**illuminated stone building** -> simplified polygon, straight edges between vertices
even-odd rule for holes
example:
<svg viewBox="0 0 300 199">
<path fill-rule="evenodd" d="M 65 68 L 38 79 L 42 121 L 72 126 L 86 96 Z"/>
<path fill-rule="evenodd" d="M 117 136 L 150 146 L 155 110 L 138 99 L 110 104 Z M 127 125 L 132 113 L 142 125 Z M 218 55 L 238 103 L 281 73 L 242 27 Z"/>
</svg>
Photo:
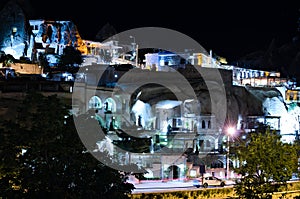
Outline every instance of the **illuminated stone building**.
<svg viewBox="0 0 300 199">
<path fill-rule="evenodd" d="M 233 85 L 247 86 L 260 87 L 271 86 L 269 87 L 281 86 L 287 83 L 287 78 L 284 78 L 280 77 L 280 72 L 277 72 L 257 70 L 242 68 L 233 66 L 232 68 L 233 80 Z"/>
<path fill-rule="evenodd" d="M 188 175 L 199 175 L 201 165 L 206 165 L 206 171 L 221 177 L 225 175 L 225 162 L 223 141 L 227 139 L 224 127 L 224 123 L 220 122 L 219 112 L 211 110 L 210 92 L 217 95 L 221 88 L 225 88 L 227 100 L 226 108 L 228 117 L 233 120 L 237 131 L 252 129 L 249 125 L 253 120 L 264 123 L 270 123 L 286 135 L 294 138 L 299 125 L 289 129 L 283 128 L 300 114 L 296 112 L 291 120 L 283 100 L 298 102 L 298 90 L 288 90 L 284 98 L 275 87 L 287 84 L 285 79 L 280 77 L 280 73 L 247 69 L 231 66 L 221 65 L 212 56 L 199 53 L 177 55 L 173 54 L 157 54 L 147 55 L 145 70 L 135 69 L 126 74 L 131 68 L 127 65 L 128 70 L 116 70 L 117 66 L 100 65 L 95 63 L 101 63 L 103 58 L 102 53 L 108 50 L 111 58 L 115 57 L 119 48 L 117 43 L 100 43 L 81 39 L 75 25 L 69 21 L 61 21 L 27 20 L 21 8 L 17 5 L 9 3 L 1 12 L 2 22 L 0 32 L 0 48 L 7 54 L 11 54 L 17 59 L 23 56 L 35 61 L 39 53 L 49 53 L 49 59 L 55 59 L 55 55 L 61 55 L 65 46 L 73 46 L 80 50 L 87 60 L 78 75 L 81 79 L 77 78 L 73 92 L 73 113 L 82 114 L 92 110 L 104 128 L 109 129 L 107 136 L 114 141 L 124 139 L 117 134 L 118 128 L 142 138 L 150 138 L 151 142 L 145 152 L 125 153 L 114 151 L 122 164 L 135 163 L 146 168 L 148 172 L 148 177 L 173 179 L 182 178 Z M 204 71 L 221 72 L 222 82 L 215 81 L 213 74 L 208 76 L 213 91 L 209 91 L 204 82 L 194 77 L 197 84 L 192 84 L 197 96 L 190 96 L 190 90 L 183 89 L 173 69 L 185 69 L 187 61 Z M 195 159 L 189 157 L 188 153 L 197 155 Z"/>
<path fill-rule="evenodd" d="M 179 179 L 193 174 L 196 167 L 196 175 L 200 175 L 199 171 L 200 165 L 207 165 L 207 169 L 218 167 L 221 172 L 215 174 L 224 176 L 224 155 L 220 153 L 225 135 L 223 134 L 218 113 L 201 112 L 201 106 L 208 106 L 210 100 L 206 101 L 197 97 L 195 98 L 190 95 L 194 90 L 192 92 L 183 85 L 179 84 L 174 84 L 174 80 L 178 78 L 178 73 L 174 72 L 156 71 L 136 69 L 127 73 L 123 71 L 118 71 L 113 67 L 107 67 L 107 65 L 94 65 L 81 68 L 86 78 L 86 82 L 75 82 L 73 94 L 73 110 L 78 114 L 93 110 L 96 118 L 100 118 L 102 125 L 109 130 L 107 136 L 114 142 L 118 142 L 123 139 L 118 132 L 126 132 L 131 135 L 132 134 L 140 138 L 150 138 L 152 143 L 147 146 L 147 150 L 130 153 L 120 153 L 116 147 L 114 153 L 119 155 L 119 160 L 125 164 L 132 162 L 144 167 L 149 172 L 148 177 L 157 178 Z M 195 153 L 199 153 L 197 162 L 192 160 L 189 156 L 189 153 Z M 205 84 L 199 84 L 196 89 L 205 89 Z M 229 78 L 231 75 L 230 71 L 222 70 Z M 141 77 L 147 77 L 151 82 L 145 83 L 146 79 Z M 115 86 L 108 82 L 116 82 Z M 217 69 L 204 69 L 208 71 Z M 203 107 L 204 111 L 209 107 Z M 186 167 L 192 164 L 191 168 Z M 113 128 L 110 127 L 113 122 Z"/>
<path fill-rule="evenodd" d="M 65 21 L 37 19 L 28 19 L 26 13 L 16 1 L 11 0 L 2 7 L 0 11 L 0 51 L 4 52 L 11 55 L 16 59 L 20 59 L 20 58 L 32 61 L 37 64 L 38 60 L 38 57 L 40 53 L 46 54 L 50 66 L 54 66 L 58 63 L 57 56 L 62 55 L 64 50 L 67 46 L 71 46 L 80 51 L 83 56 L 84 65 L 88 65 L 94 62 L 97 63 L 109 63 L 113 57 L 117 57 L 117 50 L 121 48 L 115 41 L 110 41 L 103 43 L 85 40 L 81 38 L 76 26 L 72 21 Z M 101 59 L 104 57 L 108 58 L 110 59 Z"/>
</svg>

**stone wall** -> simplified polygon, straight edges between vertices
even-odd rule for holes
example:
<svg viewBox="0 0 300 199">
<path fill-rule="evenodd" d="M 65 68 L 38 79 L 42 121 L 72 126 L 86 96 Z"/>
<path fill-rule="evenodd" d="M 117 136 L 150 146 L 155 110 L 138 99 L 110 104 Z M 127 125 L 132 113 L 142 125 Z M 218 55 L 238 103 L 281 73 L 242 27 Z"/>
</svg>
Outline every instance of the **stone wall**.
<svg viewBox="0 0 300 199">
<path fill-rule="evenodd" d="M 38 66 L 38 64 L 19 63 L 13 63 L 9 65 L 11 66 L 10 67 L 15 70 L 16 73 L 23 74 L 42 74 L 43 72 L 43 71 L 42 67 Z"/>
</svg>

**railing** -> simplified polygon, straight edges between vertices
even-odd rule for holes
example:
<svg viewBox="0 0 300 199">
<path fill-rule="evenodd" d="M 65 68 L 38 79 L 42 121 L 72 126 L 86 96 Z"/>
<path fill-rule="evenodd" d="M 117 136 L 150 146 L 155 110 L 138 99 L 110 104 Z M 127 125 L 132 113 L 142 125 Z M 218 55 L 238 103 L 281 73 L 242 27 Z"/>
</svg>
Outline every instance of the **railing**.
<svg viewBox="0 0 300 199">
<path fill-rule="evenodd" d="M 69 93 L 73 91 L 73 82 L 66 82 L 46 81 L 1 81 L 0 84 L 0 91 L 4 93 L 5 92 L 21 92 L 34 91 L 53 92 L 65 92 Z"/>
</svg>

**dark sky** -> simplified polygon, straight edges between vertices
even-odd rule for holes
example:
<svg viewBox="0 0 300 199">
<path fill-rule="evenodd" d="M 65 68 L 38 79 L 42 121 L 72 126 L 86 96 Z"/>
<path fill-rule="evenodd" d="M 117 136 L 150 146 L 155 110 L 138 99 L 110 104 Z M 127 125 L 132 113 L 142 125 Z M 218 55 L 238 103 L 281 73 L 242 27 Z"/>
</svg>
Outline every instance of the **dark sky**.
<svg viewBox="0 0 300 199">
<path fill-rule="evenodd" d="M 194 2 L 192 1 L 181 1 L 181 3 L 174 1 L 141 1 L 137 2 L 133 1 L 113 1 L 85 0 L 80 3 L 75 3 L 76 1 L 53 0 L 49 1 L 33 0 L 20 0 L 30 2 L 32 9 L 32 14 L 34 18 L 43 18 L 57 20 L 72 20 L 77 26 L 80 34 L 83 39 L 88 39 L 93 40 L 98 31 L 107 23 L 114 27 L 118 33 L 127 30 L 142 27 L 160 27 L 172 29 L 180 32 L 196 40 L 207 50 L 211 50 L 218 55 L 225 57 L 229 60 L 233 60 L 250 52 L 266 49 L 274 37 L 278 45 L 290 41 L 297 33 L 297 22 L 300 15 L 300 1 L 261 1 L 254 0 L 232 1 L 215 1 L 211 0 Z"/>
</svg>

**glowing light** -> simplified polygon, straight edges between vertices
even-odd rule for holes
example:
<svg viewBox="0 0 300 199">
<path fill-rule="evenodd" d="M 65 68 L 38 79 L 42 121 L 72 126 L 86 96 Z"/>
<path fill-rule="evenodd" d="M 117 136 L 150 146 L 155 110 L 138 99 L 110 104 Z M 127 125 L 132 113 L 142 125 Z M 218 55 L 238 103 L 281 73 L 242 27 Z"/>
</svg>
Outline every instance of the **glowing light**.
<svg viewBox="0 0 300 199">
<path fill-rule="evenodd" d="M 175 107 L 181 105 L 182 102 L 181 101 L 169 100 L 164 100 L 162 101 L 161 101 L 156 104 L 156 108 L 166 109 L 170 109 Z"/>
<path fill-rule="evenodd" d="M 234 134 L 235 132 L 235 128 L 233 127 L 229 127 L 227 130 L 228 136 L 230 136 Z"/>
<path fill-rule="evenodd" d="M 138 124 L 138 117 L 141 116 L 141 125 L 145 128 L 150 128 L 151 124 L 152 117 L 151 108 L 150 104 L 144 102 L 138 99 L 134 105 L 133 104 L 132 111 L 135 115 L 136 120 L 136 124 Z"/>
<path fill-rule="evenodd" d="M 27 149 L 22 149 L 22 150 L 21 154 L 24 155 L 27 151 Z"/>
</svg>

